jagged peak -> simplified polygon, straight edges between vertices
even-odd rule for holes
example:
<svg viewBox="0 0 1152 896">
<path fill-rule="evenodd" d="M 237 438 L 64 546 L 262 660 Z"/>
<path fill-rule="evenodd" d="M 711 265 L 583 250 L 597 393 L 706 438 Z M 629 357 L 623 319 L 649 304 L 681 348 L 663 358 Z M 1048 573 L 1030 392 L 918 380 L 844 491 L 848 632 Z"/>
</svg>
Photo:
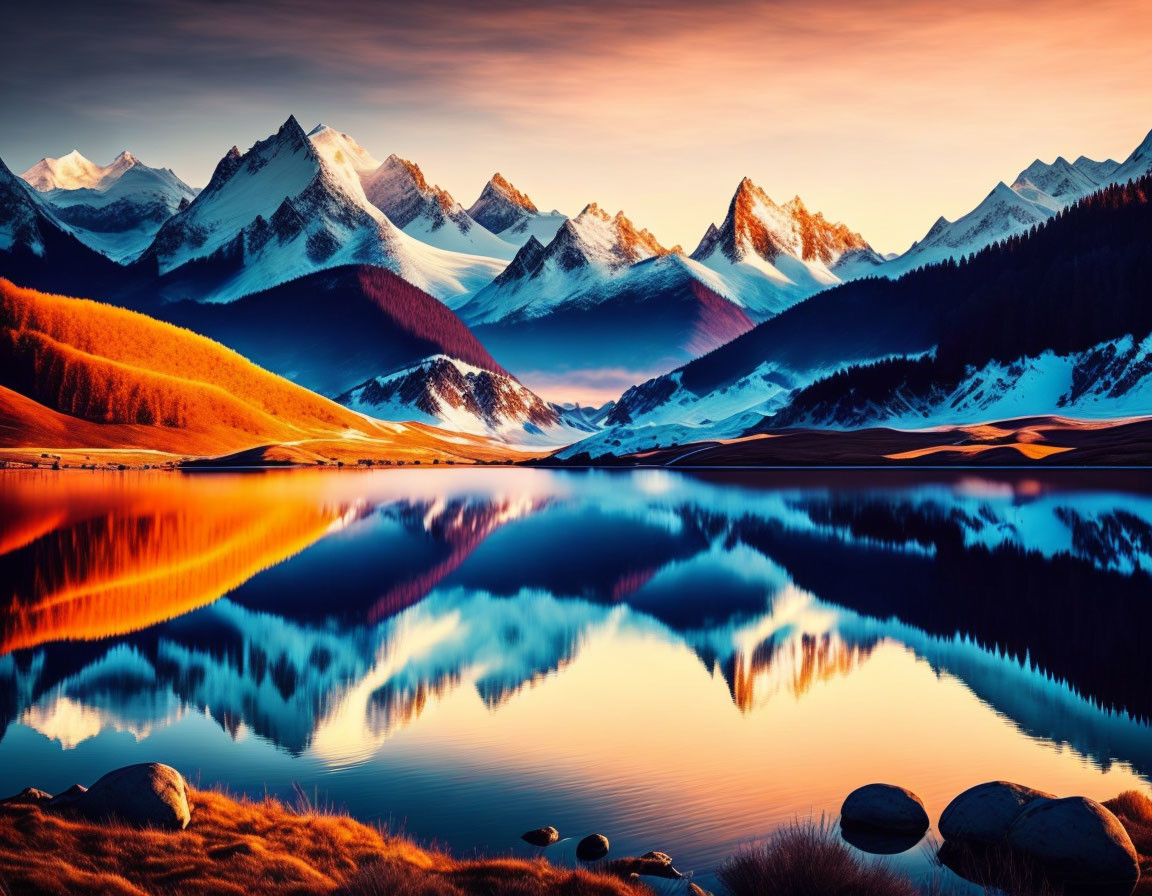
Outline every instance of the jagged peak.
<svg viewBox="0 0 1152 896">
<path fill-rule="evenodd" d="M 1081 155 L 1072 163 L 1073 167 L 1086 165 L 1099 166 L 1118 166 L 1119 164 L 1115 159 L 1111 158 L 1101 161 L 1097 161 L 1084 155 Z"/>
<path fill-rule="evenodd" d="M 237 146 L 233 145 L 218 162 L 203 193 L 208 194 L 221 187 L 236 171 L 242 163 L 243 155 Z"/>
<path fill-rule="evenodd" d="M 590 202 L 585 206 L 577 217 L 590 216 L 606 222 L 611 220 L 612 216 L 595 202 Z"/>
<path fill-rule="evenodd" d="M 303 138 L 307 136 L 298 122 L 294 115 L 290 114 L 288 118 L 276 133 L 281 134 L 289 134 Z"/>
<path fill-rule="evenodd" d="M 537 208 L 528 195 L 519 190 L 497 171 L 489 181 L 487 186 L 511 203 L 533 213 L 538 212 Z"/>
<path fill-rule="evenodd" d="M 1002 198 L 1017 198 L 1017 194 L 1001 179 L 989 193 L 987 198 L 1001 197 Z"/>
<path fill-rule="evenodd" d="M 381 167 L 391 172 L 404 173 L 411 177 L 422 191 L 427 191 L 429 186 L 419 166 L 415 163 L 392 153 L 386 158 Z"/>
<path fill-rule="evenodd" d="M 798 194 L 782 206 L 776 205 L 766 193 L 747 176 L 740 181 L 730 203 L 727 215 L 720 226 L 710 225 L 691 257 L 701 261 L 719 250 L 732 261 L 739 261 L 753 254 L 773 263 L 780 254 L 787 254 L 805 261 L 820 261 L 826 264 L 834 263 L 846 250 L 869 248 L 865 240 L 842 224 L 829 222 L 820 212 L 810 212 Z"/>
<path fill-rule="evenodd" d="M 322 122 L 316 125 L 312 130 L 308 132 L 307 136 L 312 137 L 330 131 L 335 132 L 335 129 L 334 129 Z"/>
</svg>

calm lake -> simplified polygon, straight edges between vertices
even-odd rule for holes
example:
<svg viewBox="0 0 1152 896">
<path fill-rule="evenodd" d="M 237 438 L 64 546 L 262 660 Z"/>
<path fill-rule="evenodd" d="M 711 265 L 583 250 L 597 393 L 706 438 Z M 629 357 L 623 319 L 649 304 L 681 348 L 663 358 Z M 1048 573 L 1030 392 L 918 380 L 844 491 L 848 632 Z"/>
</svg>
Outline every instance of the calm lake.
<svg viewBox="0 0 1152 896">
<path fill-rule="evenodd" d="M 616 857 L 663 849 L 707 887 L 722 857 L 797 817 L 836 815 L 847 792 L 871 780 L 900 784 L 920 794 L 934 822 L 953 795 L 978 782 L 1005 778 L 1055 793 L 1105 799 L 1152 781 L 1152 483 L 1147 473 L 782 473 L 554 472 L 538 470 L 427 469 L 410 471 L 199 474 L 0 472 L 0 796 L 34 785 L 54 792 L 134 761 L 165 761 L 201 786 L 292 799 L 296 786 L 318 801 L 455 851 L 532 854 L 518 834 L 548 824 L 572 838 L 604 832 Z M 923 843 L 893 860 L 919 875 L 933 874 Z M 568 862 L 571 841 L 548 851 Z"/>
</svg>

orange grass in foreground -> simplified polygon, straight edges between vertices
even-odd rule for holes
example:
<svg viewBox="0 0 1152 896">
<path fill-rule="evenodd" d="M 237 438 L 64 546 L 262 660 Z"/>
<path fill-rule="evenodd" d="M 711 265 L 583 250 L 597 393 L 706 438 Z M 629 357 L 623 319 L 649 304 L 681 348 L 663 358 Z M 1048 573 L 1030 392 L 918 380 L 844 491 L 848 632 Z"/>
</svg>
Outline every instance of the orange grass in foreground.
<svg viewBox="0 0 1152 896">
<path fill-rule="evenodd" d="M 1152 896 L 1152 799 L 1137 791 L 1128 791 L 1103 804 L 1117 816 L 1128 833 L 1140 857 L 1141 878 L 1131 896 Z"/>
<path fill-rule="evenodd" d="M 57 894 L 97 893 L 115 896 L 228 894 L 242 896 L 337 893 L 346 896 L 459 896 L 473 893 L 488 896 L 631 896 L 652 891 L 592 872 L 559 869 L 543 861 L 504 859 L 462 861 L 385 834 L 345 816 L 293 812 L 276 801 L 242 802 L 215 792 L 188 790 L 193 820 L 185 831 L 169 832 L 87 822 L 45 812 L 35 805 L 0 806 L 0 892 Z"/>
</svg>

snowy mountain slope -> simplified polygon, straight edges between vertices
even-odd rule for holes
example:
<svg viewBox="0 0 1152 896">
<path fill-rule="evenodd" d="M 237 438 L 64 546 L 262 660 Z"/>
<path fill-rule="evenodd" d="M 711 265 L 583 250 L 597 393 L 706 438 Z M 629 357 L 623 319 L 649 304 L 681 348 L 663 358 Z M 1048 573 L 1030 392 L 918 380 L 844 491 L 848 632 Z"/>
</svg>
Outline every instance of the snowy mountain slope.
<svg viewBox="0 0 1152 896">
<path fill-rule="evenodd" d="M 467 211 L 443 188 L 428 183 L 418 166 L 393 154 L 373 172 L 362 175 L 362 182 L 367 199 L 406 233 L 426 243 L 446 250 L 509 260 L 515 255 L 517 247 L 501 239 L 471 218 Z"/>
<path fill-rule="evenodd" d="M 851 399 L 784 411 L 779 420 L 784 425 L 824 428 L 851 429 L 879 425 L 911 429 L 1057 414 L 1088 420 L 1116 419 L 1152 415 L 1152 336 L 1137 342 L 1129 335 L 1082 351 L 1060 354 L 1050 351 L 1037 356 L 1022 356 L 1010 362 L 991 362 L 969 370 L 961 382 L 930 388 L 898 387 L 874 400 Z"/>
<path fill-rule="evenodd" d="M 1060 207 L 1096 190 L 1101 184 L 1087 172 L 1094 169 L 1087 165 L 1078 170 L 1063 157 L 1059 157 L 1051 165 L 1036 160 L 1018 176 L 1010 189 L 1029 199 L 1042 202 L 1049 197 L 1060 201 Z"/>
<path fill-rule="evenodd" d="M 1001 240 L 1024 232 L 1084 197 L 1111 183 L 1122 183 L 1152 172 L 1152 131 L 1122 164 L 1109 159 L 1100 163 L 1081 155 L 1073 164 L 1059 156 L 1052 164 L 1036 160 L 1019 174 L 1010 187 L 1000 182 L 975 209 L 952 223 L 941 216 L 924 237 L 903 254 L 883 265 L 877 272 L 886 276 L 898 276 L 916 267 L 962 257 Z"/>
<path fill-rule="evenodd" d="M 78 292 L 120 285 L 124 279 L 124 269 L 87 246 L 76 237 L 71 226 L 60 220 L 43 195 L 15 175 L 0 160 L 0 275 L 19 284 L 28 284 L 44 290 L 58 292 Z"/>
<path fill-rule="evenodd" d="M 40 191 L 88 189 L 97 190 L 106 189 L 126 171 L 137 163 L 133 156 L 125 150 L 106 166 L 98 166 L 74 150 L 61 158 L 44 158 L 19 176 Z"/>
<path fill-rule="evenodd" d="M 470 293 L 491 280 L 506 265 L 501 260 L 446 251 L 423 243 L 400 231 L 366 198 L 359 184 L 348 176 L 348 168 L 335 168 L 326 162 L 292 117 L 277 132 L 242 155 L 235 146 L 220 162 L 208 185 L 189 206 L 165 223 L 141 261 L 157 268 L 165 295 L 221 301 L 256 292 L 320 269 L 346 264 L 367 263 L 388 268 L 410 282 L 442 299 Z"/>
<path fill-rule="evenodd" d="M 1108 177 L 1108 182 L 1122 183 L 1139 178 L 1152 172 L 1152 130 L 1143 140 L 1124 162 L 1119 165 Z"/>
<path fill-rule="evenodd" d="M 568 217 L 555 210 L 548 213 L 541 212 L 527 195 L 518 190 L 500 174 L 496 172 L 485 186 L 477 199 L 468 210 L 468 214 L 477 222 L 502 239 L 518 247 L 523 246 L 531 237 L 543 244 L 550 242 Z"/>
<path fill-rule="evenodd" d="M 1094 182 L 1099 185 L 1110 183 L 1115 172 L 1119 167 L 1120 163 L 1112 159 L 1099 162 L 1082 155 L 1072 163 L 1072 167 L 1085 175 Z"/>
<path fill-rule="evenodd" d="M 406 368 L 373 378 L 337 398 L 340 403 L 367 415 L 388 420 L 414 420 L 456 431 L 496 436 L 508 442 L 521 445 L 560 446 L 585 436 L 596 428 L 592 426 L 574 426 L 558 409 L 547 403 L 506 373 L 475 367 L 444 355 L 434 355 Z"/>
<path fill-rule="evenodd" d="M 357 181 L 362 177 L 371 173 L 380 167 L 380 163 L 362 146 L 350 136 L 321 123 L 316 126 L 307 136 L 319 154 L 335 169 L 343 171 L 349 180 Z"/>
<path fill-rule="evenodd" d="M 64 160 L 44 159 L 21 177 L 38 188 L 46 202 L 51 205 L 59 219 L 70 225 L 77 237 L 91 247 L 117 261 L 130 262 L 149 246 L 163 222 L 193 200 L 197 191 L 187 185 L 170 170 L 148 167 L 125 150 L 109 166 L 97 167 L 81 157 Z M 68 183 L 84 184 L 74 187 L 62 186 Z"/>
<path fill-rule="evenodd" d="M 1064 204 L 1024 181 L 1018 181 L 1019 191 L 1001 181 L 974 210 L 951 223 L 941 216 L 923 238 L 902 255 L 882 266 L 880 273 L 894 277 L 918 267 L 964 256 L 1005 238 L 1021 233 L 1049 219 Z"/>
</svg>

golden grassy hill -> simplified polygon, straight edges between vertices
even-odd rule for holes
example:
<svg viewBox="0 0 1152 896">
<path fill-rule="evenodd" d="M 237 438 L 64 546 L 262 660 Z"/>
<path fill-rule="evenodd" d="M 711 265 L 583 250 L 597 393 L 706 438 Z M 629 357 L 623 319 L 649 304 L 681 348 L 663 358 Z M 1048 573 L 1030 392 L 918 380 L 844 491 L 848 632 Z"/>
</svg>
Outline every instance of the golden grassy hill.
<svg viewBox="0 0 1152 896">
<path fill-rule="evenodd" d="M 508 448 L 478 436 L 451 436 L 423 424 L 398 424 L 368 419 L 263 369 L 214 341 L 145 315 L 88 300 L 50 295 L 19 287 L 0 278 L 0 448 L 149 450 L 177 456 L 211 456 L 247 452 L 246 460 L 312 461 L 326 459 L 500 459 L 510 455 Z"/>
</svg>

